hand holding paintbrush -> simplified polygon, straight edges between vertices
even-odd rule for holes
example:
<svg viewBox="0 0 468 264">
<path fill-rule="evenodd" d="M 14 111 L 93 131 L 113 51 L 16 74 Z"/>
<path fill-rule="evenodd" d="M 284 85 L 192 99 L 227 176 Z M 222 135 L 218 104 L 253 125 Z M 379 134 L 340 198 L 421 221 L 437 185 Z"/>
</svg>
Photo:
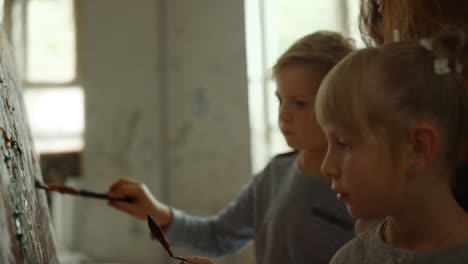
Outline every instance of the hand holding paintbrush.
<svg viewBox="0 0 468 264">
<path fill-rule="evenodd" d="M 62 185 L 54 184 L 46 184 L 36 180 L 34 185 L 38 188 L 43 189 L 50 191 L 57 191 L 57 192 L 80 196 L 106 200 L 113 201 L 117 201 L 131 203 L 133 199 L 127 198 L 112 198 L 107 195 L 108 194 L 102 193 L 98 193 L 82 189 L 78 189 Z"/>
<path fill-rule="evenodd" d="M 131 179 L 126 179 L 122 178 L 113 183 L 109 188 L 107 195 L 113 198 L 118 198 L 127 197 L 132 199 L 132 203 L 124 203 L 116 201 L 112 201 L 107 204 L 112 207 L 127 213 L 142 220 L 147 220 L 147 215 L 151 215 L 158 220 L 158 224 L 164 229 L 172 223 L 172 216 L 171 209 L 165 204 L 157 199 L 149 190 L 145 184 Z"/>
</svg>

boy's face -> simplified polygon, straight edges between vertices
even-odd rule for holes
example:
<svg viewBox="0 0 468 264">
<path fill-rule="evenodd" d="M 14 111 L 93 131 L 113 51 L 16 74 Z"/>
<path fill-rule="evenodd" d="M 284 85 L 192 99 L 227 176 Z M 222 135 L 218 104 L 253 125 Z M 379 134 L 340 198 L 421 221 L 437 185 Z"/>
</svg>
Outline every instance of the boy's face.
<svg viewBox="0 0 468 264">
<path fill-rule="evenodd" d="M 315 103 L 315 96 L 321 80 L 311 74 L 311 70 L 301 65 L 291 65 L 283 68 L 276 76 L 277 84 L 277 89 L 276 94 L 279 101 L 279 126 L 289 146 L 295 149 L 304 150 L 324 150 L 326 147 L 326 140 L 323 133 L 316 120 L 314 107 Z"/>
<path fill-rule="evenodd" d="M 332 188 L 337 194 L 337 199 L 346 203 L 349 213 L 356 218 L 373 218 L 386 216 L 393 212 L 402 201 L 402 197 L 404 197 L 405 183 L 404 171 L 398 168 L 393 161 L 389 146 L 385 144 L 386 140 L 379 139 L 377 143 L 370 143 L 344 129 L 331 125 L 325 125 L 324 130 L 328 144 L 327 152 L 321 168 L 324 175 L 332 177 L 333 181 Z"/>
</svg>

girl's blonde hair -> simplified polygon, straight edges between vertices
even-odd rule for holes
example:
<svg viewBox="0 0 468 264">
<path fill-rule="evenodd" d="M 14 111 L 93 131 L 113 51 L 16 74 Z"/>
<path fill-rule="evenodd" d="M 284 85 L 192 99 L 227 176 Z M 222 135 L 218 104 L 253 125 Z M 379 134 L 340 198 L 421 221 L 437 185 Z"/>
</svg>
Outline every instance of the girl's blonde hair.
<svg viewBox="0 0 468 264">
<path fill-rule="evenodd" d="M 323 125 L 328 123 L 337 124 L 341 127 L 348 129 L 367 140 L 376 142 L 383 134 L 391 147 L 395 155 L 398 151 L 398 147 L 411 122 L 418 120 L 428 121 L 436 124 L 441 134 L 444 148 L 439 157 L 445 161 L 457 163 L 462 161 L 463 149 L 460 142 L 467 142 L 468 100 L 467 90 L 463 86 L 463 79 L 457 71 L 459 68 L 457 59 L 465 45 L 465 35 L 461 33 L 445 33 L 434 39 L 432 43 L 432 50 L 425 49 L 419 42 L 402 42 L 389 44 L 378 48 L 368 48 L 354 52 L 337 65 L 324 79 L 319 89 L 316 101 L 316 114 L 318 122 Z M 450 72 L 444 74 L 436 73 L 435 68 L 435 61 L 442 58 L 447 59 Z"/>
<path fill-rule="evenodd" d="M 273 68 L 273 77 L 276 78 L 283 68 L 293 65 L 301 65 L 312 68 L 311 69 L 316 77 L 318 73 L 321 78 L 322 78 L 343 58 L 355 49 L 352 39 L 343 37 L 341 34 L 329 31 L 319 31 L 308 35 L 296 41 L 277 61 Z"/>
</svg>

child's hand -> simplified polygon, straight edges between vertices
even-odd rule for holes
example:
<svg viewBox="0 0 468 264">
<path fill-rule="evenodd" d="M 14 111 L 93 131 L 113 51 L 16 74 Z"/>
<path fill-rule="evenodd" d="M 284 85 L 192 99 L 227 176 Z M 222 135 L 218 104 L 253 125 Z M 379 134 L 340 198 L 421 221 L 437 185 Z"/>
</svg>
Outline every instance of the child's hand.
<svg viewBox="0 0 468 264">
<path fill-rule="evenodd" d="M 187 258 L 188 261 L 192 264 L 217 264 L 208 258 L 198 257 L 193 257 L 191 258 Z M 179 264 L 188 264 L 187 262 L 183 261 Z"/>
<path fill-rule="evenodd" d="M 120 179 L 111 185 L 107 194 L 112 198 L 129 198 L 133 201 L 130 203 L 118 201 L 112 201 L 108 203 L 111 206 L 143 220 L 146 220 L 147 214 L 153 216 L 163 228 L 167 227 L 172 221 L 172 216 L 168 206 L 158 201 L 151 193 L 148 189 L 145 184 L 128 179 Z"/>
</svg>

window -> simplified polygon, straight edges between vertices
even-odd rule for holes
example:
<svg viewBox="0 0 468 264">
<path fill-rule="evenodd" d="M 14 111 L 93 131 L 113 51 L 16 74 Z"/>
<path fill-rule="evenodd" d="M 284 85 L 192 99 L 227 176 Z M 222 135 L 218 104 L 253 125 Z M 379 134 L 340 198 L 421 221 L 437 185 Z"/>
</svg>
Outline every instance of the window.
<svg viewBox="0 0 468 264">
<path fill-rule="evenodd" d="M 40 152 L 73 151 L 81 149 L 83 144 L 82 138 L 84 123 L 84 95 L 78 81 L 76 54 L 76 34 L 74 16 L 74 0 L 14 0 L 11 6 L 11 37 L 19 63 L 20 72 L 23 78 L 24 94 L 27 112 L 36 148 Z"/>
<path fill-rule="evenodd" d="M 260 171 L 267 163 L 272 156 L 289 150 L 277 125 L 278 107 L 274 93 L 276 84 L 271 80 L 270 71 L 276 60 L 294 41 L 307 34 L 320 30 L 330 30 L 340 32 L 355 39 L 357 46 L 363 46 L 358 30 L 359 0 L 334 0 L 320 1 L 298 0 L 245 0 L 248 75 L 249 87 L 249 105 L 251 132 L 252 169 L 254 173 Z"/>
</svg>

